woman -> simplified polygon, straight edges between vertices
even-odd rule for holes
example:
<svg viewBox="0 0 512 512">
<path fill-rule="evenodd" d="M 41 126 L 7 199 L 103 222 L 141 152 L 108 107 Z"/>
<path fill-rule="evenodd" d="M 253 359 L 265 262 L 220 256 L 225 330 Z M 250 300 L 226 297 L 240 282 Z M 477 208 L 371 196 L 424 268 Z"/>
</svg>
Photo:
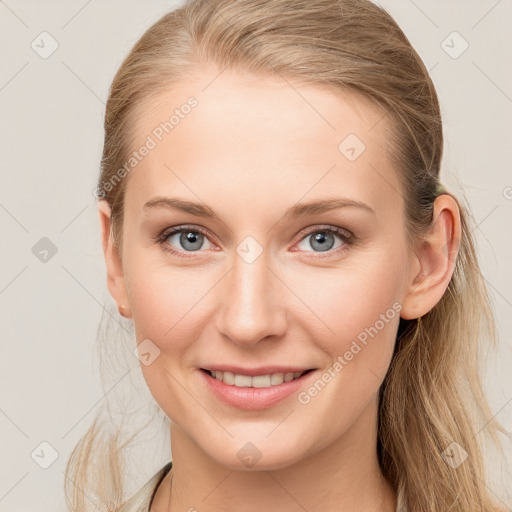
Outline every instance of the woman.
<svg viewBox="0 0 512 512">
<path fill-rule="evenodd" d="M 482 343 L 493 340 L 492 318 L 472 239 L 469 212 L 439 182 L 443 143 L 441 118 L 436 91 L 421 60 L 390 15 L 367 0 L 265 0 L 195 0 L 164 16 L 142 36 L 117 72 L 110 91 L 105 118 L 105 144 L 97 193 L 108 287 L 123 317 L 132 320 L 142 374 L 155 401 L 169 419 L 172 459 L 130 499 L 123 495 L 120 448 L 113 439 L 109 452 L 93 464 L 94 441 L 100 436 L 95 423 L 73 452 L 68 469 L 72 510 L 88 511 L 87 491 L 94 491 L 104 508 L 122 511 L 257 511 L 263 510 L 500 511 L 485 483 L 481 436 L 505 431 L 491 415 L 479 381 L 478 364 Z"/>
</svg>

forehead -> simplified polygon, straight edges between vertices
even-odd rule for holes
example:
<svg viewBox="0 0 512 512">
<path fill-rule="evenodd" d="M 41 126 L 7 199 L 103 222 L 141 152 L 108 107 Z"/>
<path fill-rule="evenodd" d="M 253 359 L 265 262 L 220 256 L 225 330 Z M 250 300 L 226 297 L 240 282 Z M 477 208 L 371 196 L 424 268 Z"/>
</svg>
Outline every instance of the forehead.
<svg viewBox="0 0 512 512">
<path fill-rule="evenodd" d="M 194 200 L 200 199 L 218 211 L 231 204 L 250 205 L 254 216 L 255 209 L 265 213 L 280 205 L 285 209 L 302 198 L 309 199 L 337 193 L 370 203 L 376 210 L 385 209 L 400 202 L 400 182 L 390 158 L 391 147 L 390 126 L 383 110 L 359 95 L 337 91 L 323 86 L 300 83 L 280 78 L 258 78 L 229 71 L 198 74 L 192 79 L 179 82 L 140 108 L 133 130 L 132 148 L 136 151 L 144 145 L 152 147 L 130 172 L 126 195 L 126 205 L 139 212 L 148 199 L 156 195 L 182 195 Z"/>
</svg>

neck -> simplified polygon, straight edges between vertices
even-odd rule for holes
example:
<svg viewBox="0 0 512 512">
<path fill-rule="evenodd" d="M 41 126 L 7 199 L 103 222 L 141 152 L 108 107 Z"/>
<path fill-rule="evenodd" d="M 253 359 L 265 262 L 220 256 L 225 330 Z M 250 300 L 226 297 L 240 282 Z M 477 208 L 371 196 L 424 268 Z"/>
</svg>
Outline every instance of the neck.
<svg viewBox="0 0 512 512">
<path fill-rule="evenodd" d="M 260 471 L 253 469 L 249 471 L 231 470 L 219 464 L 205 453 L 175 424 L 171 423 L 171 446 L 173 457 L 173 468 L 159 487 L 153 501 L 151 512 L 172 512 L 180 510 L 208 512 L 259 512 L 263 510 L 279 510 L 283 512 L 294 512 L 298 510 L 321 510 L 328 512 L 372 510 L 382 512 L 396 512 L 396 493 L 381 471 L 377 456 L 377 400 L 373 400 L 347 432 L 335 441 L 316 453 L 280 469 Z"/>
</svg>

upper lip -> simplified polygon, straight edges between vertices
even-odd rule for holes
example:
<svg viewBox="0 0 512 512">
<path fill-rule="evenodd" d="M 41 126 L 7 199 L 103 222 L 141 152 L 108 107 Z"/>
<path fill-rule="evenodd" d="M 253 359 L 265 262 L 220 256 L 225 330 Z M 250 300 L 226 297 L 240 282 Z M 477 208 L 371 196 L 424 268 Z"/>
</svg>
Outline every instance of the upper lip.
<svg viewBox="0 0 512 512">
<path fill-rule="evenodd" d="M 235 374 L 251 376 L 266 375 L 280 373 L 304 372 L 308 370 L 314 370 L 310 367 L 304 367 L 278 366 L 274 365 L 270 366 L 264 366 L 253 368 L 246 368 L 230 365 L 222 364 L 220 365 L 210 365 L 202 367 L 201 368 L 206 370 L 213 371 L 231 372 Z"/>
</svg>

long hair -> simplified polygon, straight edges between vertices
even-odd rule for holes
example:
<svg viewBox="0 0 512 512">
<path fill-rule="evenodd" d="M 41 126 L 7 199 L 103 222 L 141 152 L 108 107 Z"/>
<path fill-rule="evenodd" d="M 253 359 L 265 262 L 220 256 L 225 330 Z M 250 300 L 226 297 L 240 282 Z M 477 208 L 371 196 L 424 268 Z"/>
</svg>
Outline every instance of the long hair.
<svg viewBox="0 0 512 512">
<path fill-rule="evenodd" d="M 443 145 L 442 120 L 436 91 L 424 64 L 392 17 L 382 8 L 366 0 L 191 0 L 160 18 L 141 37 L 118 69 L 110 89 L 104 122 L 105 136 L 97 196 L 107 201 L 112 211 L 111 237 L 116 245 L 122 249 L 123 202 L 126 178 L 119 180 L 120 172 L 134 148 L 131 135 L 147 104 L 170 86 L 207 68 L 229 69 L 259 76 L 279 76 L 291 80 L 361 95 L 380 107 L 390 124 L 389 137 L 393 161 L 402 182 L 408 236 L 412 242 L 425 234 L 431 225 L 434 199 L 440 193 L 450 194 L 458 202 L 461 218 L 461 236 L 454 273 L 444 296 L 426 315 L 414 320 L 401 320 L 392 361 L 380 390 L 378 444 L 378 458 L 382 470 L 409 511 L 495 512 L 499 510 L 486 485 L 483 438 L 489 436 L 503 454 L 497 431 L 510 435 L 493 417 L 482 389 L 481 368 L 489 349 L 497 346 L 496 328 L 486 286 L 479 267 L 472 231 L 473 220 L 468 207 L 439 185 Z M 104 433 L 108 427 L 95 421 L 71 453 L 66 470 L 66 496 L 74 512 L 87 512 L 91 496 L 97 496 L 96 510 L 115 510 L 125 497 L 123 487 L 124 445 L 117 432 Z M 466 459 L 455 468 L 452 462 L 454 452 Z"/>
</svg>

